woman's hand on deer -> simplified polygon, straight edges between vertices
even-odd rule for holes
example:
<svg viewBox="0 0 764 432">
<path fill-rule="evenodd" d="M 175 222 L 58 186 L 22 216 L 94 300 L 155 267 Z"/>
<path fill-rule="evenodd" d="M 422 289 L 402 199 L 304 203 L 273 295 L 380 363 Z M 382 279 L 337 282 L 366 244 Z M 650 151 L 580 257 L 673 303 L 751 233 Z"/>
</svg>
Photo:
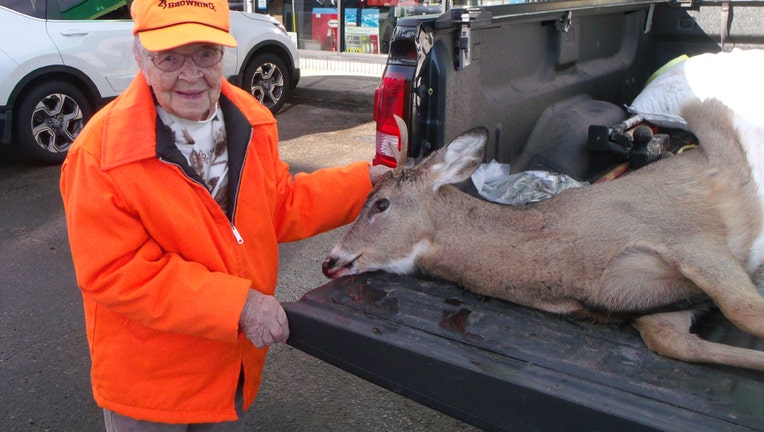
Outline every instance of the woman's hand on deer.
<svg viewBox="0 0 764 432">
<path fill-rule="evenodd" d="M 392 169 L 388 167 L 383 165 L 373 165 L 369 167 L 369 172 L 370 178 L 372 185 L 375 185 L 384 175 L 386 173 Z"/>
</svg>

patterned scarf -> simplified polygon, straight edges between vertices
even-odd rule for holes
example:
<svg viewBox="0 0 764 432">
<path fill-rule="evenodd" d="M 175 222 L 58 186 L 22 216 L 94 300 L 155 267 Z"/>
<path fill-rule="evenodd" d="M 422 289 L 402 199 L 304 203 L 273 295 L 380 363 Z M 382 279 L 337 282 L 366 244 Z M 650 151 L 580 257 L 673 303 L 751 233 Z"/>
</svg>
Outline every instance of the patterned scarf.
<svg viewBox="0 0 764 432">
<path fill-rule="evenodd" d="M 208 190 L 224 212 L 227 211 L 228 201 L 228 150 L 222 110 L 217 108 L 205 121 L 193 121 L 181 118 L 168 113 L 157 105 L 157 111 L 162 122 L 173 131 L 176 146 L 186 158 L 189 164 L 199 175 L 203 179 Z"/>
</svg>

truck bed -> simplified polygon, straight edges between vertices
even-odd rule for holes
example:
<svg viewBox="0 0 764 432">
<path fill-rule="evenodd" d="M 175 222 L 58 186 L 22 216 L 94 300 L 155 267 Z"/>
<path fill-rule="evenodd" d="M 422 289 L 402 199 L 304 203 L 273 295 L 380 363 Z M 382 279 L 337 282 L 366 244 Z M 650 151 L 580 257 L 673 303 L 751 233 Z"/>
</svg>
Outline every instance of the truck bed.
<svg viewBox="0 0 764 432">
<path fill-rule="evenodd" d="M 722 366 L 694 365 L 662 357 L 649 351 L 631 325 L 603 325 L 579 321 L 468 293 L 451 283 L 376 272 L 337 279 L 307 293 L 301 300 L 284 304 L 290 323 L 290 345 L 355 375 L 456 418 L 486 430 L 507 431 L 745 431 L 764 430 L 764 373 Z M 702 337 L 764 351 L 764 341 L 741 333 L 719 315 L 713 313 L 698 326 Z"/>
</svg>

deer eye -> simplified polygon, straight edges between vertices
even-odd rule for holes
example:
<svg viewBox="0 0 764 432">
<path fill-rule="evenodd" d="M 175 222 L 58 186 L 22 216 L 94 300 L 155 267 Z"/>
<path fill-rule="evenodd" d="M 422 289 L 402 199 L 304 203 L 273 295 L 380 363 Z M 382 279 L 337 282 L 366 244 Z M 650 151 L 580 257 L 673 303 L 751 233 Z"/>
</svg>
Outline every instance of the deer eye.
<svg viewBox="0 0 764 432">
<path fill-rule="evenodd" d="M 383 198 L 374 202 L 372 206 L 372 212 L 375 213 L 381 213 L 385 211 L 389 208 L 390 203 L 388 199 L 384 198 Z"/>
</svg>

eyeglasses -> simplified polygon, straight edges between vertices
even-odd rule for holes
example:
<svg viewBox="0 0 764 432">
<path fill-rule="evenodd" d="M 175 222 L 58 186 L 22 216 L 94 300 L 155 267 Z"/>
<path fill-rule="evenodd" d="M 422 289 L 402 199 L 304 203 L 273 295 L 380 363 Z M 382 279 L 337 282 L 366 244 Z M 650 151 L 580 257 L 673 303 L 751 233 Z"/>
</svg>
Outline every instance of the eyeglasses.
<svg viewBox="0 0 764 432">
<path fill-rule="evenodd" d="M 148 56 L 156 67 L 165 72 L 174 72 L 182 68 L 187 58 L 191 58 L 194 64 L 200 68 L 209 68 L 218 64 L 221 60 L 223 56 L 223 50 L 219 48 L 211 48 L 202 49 L 191 54 L 183 54 L 172 52 L 161 52 L 155 55 L 148 54 Z"/>
</svg>

